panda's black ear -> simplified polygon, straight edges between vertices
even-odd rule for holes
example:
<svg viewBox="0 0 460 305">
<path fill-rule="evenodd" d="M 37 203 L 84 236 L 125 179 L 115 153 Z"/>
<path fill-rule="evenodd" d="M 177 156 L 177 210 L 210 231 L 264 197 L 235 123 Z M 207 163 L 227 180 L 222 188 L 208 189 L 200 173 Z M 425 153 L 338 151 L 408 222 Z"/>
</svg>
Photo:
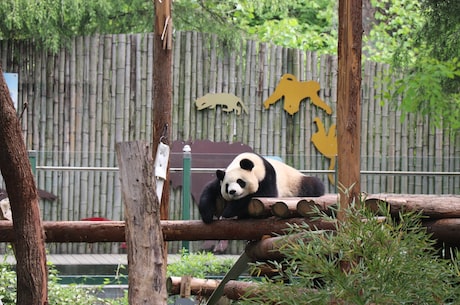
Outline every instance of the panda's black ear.
<svg viewBox="0 0 460 305">
<path fill-rule="evenodd" d="M 217 169 L 219 170 L 216 170 L 216 174 L 217 178 L 221 181 L 223 181 L 225 175 L 225 171 L 221 170 Z"/>
<path fill-rule="evenodd" d="M 252 169 L 253 167 L 254 169 L 254 164 L 251 160 L 247 159 L 242 159 L 240 162 L 240 167 L 245 170 L 251 171 Z"/>
</svg>

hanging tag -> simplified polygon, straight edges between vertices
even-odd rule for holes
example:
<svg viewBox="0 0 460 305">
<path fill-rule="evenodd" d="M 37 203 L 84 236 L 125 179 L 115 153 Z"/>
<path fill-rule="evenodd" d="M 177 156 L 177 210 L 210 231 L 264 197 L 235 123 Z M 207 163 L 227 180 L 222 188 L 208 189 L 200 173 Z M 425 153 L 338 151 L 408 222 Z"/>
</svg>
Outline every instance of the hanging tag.
<svg viewBox="0 0 460 305">
<path fill-rule="evenodd" d="M 156 181 L 156 191 L 159 201 L 161 201 L 164 182 L 167 176 L 167 169 L 169 158 L 170 149 L 169 146 L 161 142 L 160 142 L 158 146 L 154 165 L 154 169 Z"/>
</svg>

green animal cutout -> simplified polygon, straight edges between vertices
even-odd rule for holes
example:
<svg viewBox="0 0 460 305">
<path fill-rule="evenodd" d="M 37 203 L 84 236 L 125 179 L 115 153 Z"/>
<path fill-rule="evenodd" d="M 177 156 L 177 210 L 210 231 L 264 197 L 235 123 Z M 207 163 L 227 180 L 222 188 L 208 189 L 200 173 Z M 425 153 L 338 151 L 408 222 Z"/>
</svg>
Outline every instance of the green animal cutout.
<svg viewBox="0 0 460 305">
<path fill-rule="evenodd" d="M 275 103 L 284 96 L 284 110 L 288 112 L 291 115 L 299 111 L 299 106 L 301 101 L 306 98 L 309 97 L 312 103 L 324 110 L 328 115 L 332 114 L 332 108 L 328 105 L 319 97 L 318 92 L 320 89 L 319 83 L 315 81 L 298 81 L 295 75 L 289 74 L 284 74 L 271 96 L 264 102 L 265 109 L 268 109 L 270 105 Z"/>
<path fill-rule="evenodd" d="M 240 115 L 243 110 L 247 115 L 248 110 L 240 98 L 232 94 L 224 93 L 209 93 L 201 97 L 196 100 L 195 103 L 197 110 L 202 110 L 207 108 L 214 109 L 218 105 L 222 105 L 222 111 L 229 112 L 235 111 L 237 115 Z"/>
</svg>

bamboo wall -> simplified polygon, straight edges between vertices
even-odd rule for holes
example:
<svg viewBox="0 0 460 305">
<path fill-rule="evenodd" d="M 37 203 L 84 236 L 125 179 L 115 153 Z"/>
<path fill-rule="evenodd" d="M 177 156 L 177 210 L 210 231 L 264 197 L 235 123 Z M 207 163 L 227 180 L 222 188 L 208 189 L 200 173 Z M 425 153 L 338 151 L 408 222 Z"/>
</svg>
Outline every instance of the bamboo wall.
<svg viewBox="0 0 460 305">
<path fill-rule="evenodd" d="M 173 88 L 172 140 L 195 140 L 208 139 L 213 141 L 242 142 L 261 154 L 279 156 L 300 170 L 327 170 L 330 162 L 318 152 L 310 141 L 310 136 L 317 131 L 312 118 L 319 117 L 328 129 L 335 120 L 337 88 L 337 57 L 244 40 L 236 51 L 229 51 L 219 47 L 215 36 L 190 32 L 176 32 L 174 41 Z M 28 105 L 22 120 L 23 132 L 28 149 L 37 151 L 37 166 L 106 167 L 116 167 L 115 142 L 138 140 L 152 141 L 152 84 L 153 34 L 135 35 L 110 35 L 74 38 L 70 47 L 55 54 L 43 52 L 31 41 L 0 41 L 0 58 L 4 72 L 19 73 L 19 110 Z M 386 86 L 382 79 L 389 69 L 384 65 L 365 61 L 363 65 L 362 98 L 362 171 L 413 171 L 460 172 L 460 135 L 451 138 L 448 133 L 431 125 L 428 117 L 410 115 L 405 122 L 401 122 L 399 113 L 382 101 Z M 109 170 L 65 170 L 37 170 L 37 187 L 55 193 L 59 198 L 56 202 L 42 202 L 42 212 L 44 220 L 76 220 L 88 217 L 103 217 L 115 220 L 123 219 L 120 185 L 117 172 Z M 459 194 L 460 176 L 387 175 L 364 174 L 362 178 L 361 189 L 369 193 Z M 299 112 L 292 116 L 286 113 L 281 101 L 264 110 L 263 102 L 274 90 L 281 76 L 286 73 L 294 74 L 301 80 L 317 80 L 321 86 L 320 97 L 334 109 L 331 117 L 307 101 L 301 103 Z M 193 101 L 207 93 L 231 93 L 242 98 L 250 113 L 239 115 L 223 112 L 220 107 L 197 111 Z M 96 245 L 63 245 L 52 246 L 51 252 L 115 252 L 120 249 L 118 244 Z M 180 213 L 181 189 L 171 191 L 171 218 L 177 218 Z M 328 186 L 329 193 L 335 191 L 324 173 L 319 174 Z M 200 217 L 194 208 L 192 218 Z"/>
</svg>

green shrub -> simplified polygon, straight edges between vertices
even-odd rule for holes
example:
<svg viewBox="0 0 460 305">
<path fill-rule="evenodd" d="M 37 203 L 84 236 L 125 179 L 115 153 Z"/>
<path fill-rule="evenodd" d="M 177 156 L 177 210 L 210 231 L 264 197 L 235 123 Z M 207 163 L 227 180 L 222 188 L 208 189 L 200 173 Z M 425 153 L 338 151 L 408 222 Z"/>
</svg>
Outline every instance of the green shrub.
<svg viewBox="0 0 460 305">
<path fill-rule="evenodd" d="M 186 250 L 182 250 L 181 257 L 179 261 L 168 264 L 167 271 L 167 276 L 178 276 L 189 275 L 193 277 L 202 278 L 209 276 L 221 275 L 226 273 L 230 269 L 234 262 L 232 259 L 218 259 L 214 254 L 206 252 L 190 253 L 189 254 Z"/>
<path fill-rule="evenodd" d="M 92 290 L 83 288 L 76 285 L 61 285 L 58 283 L 59 279 L 56 269 L 54 269 L 52 265 L 49 265 L 48 290 L 48 299 L 50 305 L 57 305 L 68 304 L 79 305 L 98 304 L 102 305 L 107 304 L 111 304 L 99 298 L 98 298 L 92 294 Z M 0 264 L 0 299 L 3 305 L 12 305 L 16 304 L 16 273 L 9 264 L 4 262 Z"/>
<path fill-rule="evenodd" d="M 243 304 L 260 304 L 264 302 L 276 304 L 330 304 L 337 301 L 338 304 L 460 304 L 460 277 L 458 261 L 440 258 L 432 240 L 421 224 L 421 216 L 411 213 L 400 215 L 398 219 L 392 218 L 388 211 L 380 208 L 385 218 L 376 218 L 367 208 L 356 208 L 352 206 L 346 213 L 347 222 L 338 224 L 336 232 L 317 232 L 304 227 L 293 227 L 291 233 L 299 235 L 295 242 L 290 242 L 283 246 L 281 251 L 287 258 L 281 263 L 274 263 L 280 273 L 278 277 L 264 281 L 257 293 L 258 297 L 248 298 Z M 327 220 L 333 220 L 324 215 Z"/>
<path fill-rule="evenodd" d="M 59 276 L 57 270 L 50 264 L 49 269 L 48 297 L 50 305 L 60 305 L 64 304 L 83 305 L 93 304 L 104 305 L 128 305 L 127 293 L 123 298 L 113 299 L 103 299 L 97 298 L 94 294 L 94 290 L 87 289 L 77 285 L 63 285 L 59 284 Z M 194 277 L 204 278 L 208 276 L 224 274 L 230 269 L 233 264 L 233 259 L 219 259 L 211 253 L 188 253 L 184 250 L 181 254 L 181 259 L 168 265 L 168 276 L 175 276 L 190 275 Z M 0 299 L 4 305 L 12 305 L 16 304 L 16 274 L 11 265 L 4 262 L 0 263 Z M 119 266 L 120 269 L 125 266 Z"/>
</svg>

